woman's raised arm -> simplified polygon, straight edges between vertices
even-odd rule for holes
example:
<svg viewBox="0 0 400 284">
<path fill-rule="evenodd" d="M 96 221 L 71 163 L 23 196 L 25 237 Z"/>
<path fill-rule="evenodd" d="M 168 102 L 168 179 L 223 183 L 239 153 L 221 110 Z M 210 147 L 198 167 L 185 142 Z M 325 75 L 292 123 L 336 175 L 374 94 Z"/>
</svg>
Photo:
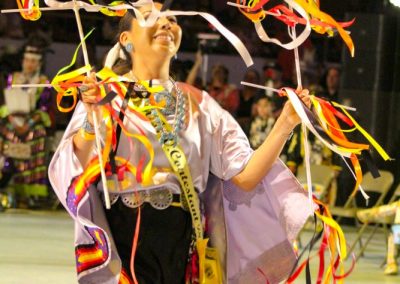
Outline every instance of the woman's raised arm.
<svg viewBox="0 0 400 284">
<path fill-rule="evenodd" d="M 233 183 L 243 190 L 246 191 L 252 191 L 256 186 L 268 172 L 279 156 L 284 146 L 292 131 L 301 121 L 290 102 L 287 102 L 284 106 L 283 110 L 270 133 L 262 145 L 256 150 L 243 170 L 238 174 L 232 178 Z M 300 92 L 300 97 L 307 106 L 310 106 L 311 102 L 308 94 L 308 90 L 304 90 Z"/>
</svg>

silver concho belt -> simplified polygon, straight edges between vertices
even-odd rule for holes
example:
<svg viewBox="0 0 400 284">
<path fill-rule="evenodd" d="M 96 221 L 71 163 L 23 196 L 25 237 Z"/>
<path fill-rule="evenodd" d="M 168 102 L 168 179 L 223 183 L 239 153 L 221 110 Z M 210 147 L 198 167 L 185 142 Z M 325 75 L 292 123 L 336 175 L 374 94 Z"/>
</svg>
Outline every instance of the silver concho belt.
<svg viewBox="0 0 400 284">
<path fill-rule="evenodd" d="M 110 193 L 111 204 L 114 204 L 120 197 L 125 206 L 132 208 L 136 208 L 140 206 L 145 202 L 149 203 L 152 207 L 159 210 L 163 210 L 171 206 L 180 207 L 186 211 L 188 211 L 187 205 L 184 198 L 181 194 L 173 194 L 172 190 L 165 188 L 160 189 L 142 190 L 134 192 L 124 193 L 120 193 L 116 194 L 114 193 Z"/>
</svg>

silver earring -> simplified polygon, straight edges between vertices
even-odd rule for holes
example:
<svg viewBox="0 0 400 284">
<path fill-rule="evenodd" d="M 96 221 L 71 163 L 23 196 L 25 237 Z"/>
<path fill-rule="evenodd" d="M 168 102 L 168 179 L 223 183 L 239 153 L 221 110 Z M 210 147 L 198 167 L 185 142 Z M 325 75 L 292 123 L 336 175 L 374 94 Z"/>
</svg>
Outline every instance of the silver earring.
<svg viewBox="0 0 400 284">
<path fill-rule="evenodd" d="M 125 47 L 126 51 L 129 53 L 131 53 L 133 49 L 133 44 L 129 42 L 128 42 Z"/>
<path fill-rule="evenodd" d="M 177 52 L 174 56 L 174 59 L 177 60 L 178 58 Z"/>
</svg>

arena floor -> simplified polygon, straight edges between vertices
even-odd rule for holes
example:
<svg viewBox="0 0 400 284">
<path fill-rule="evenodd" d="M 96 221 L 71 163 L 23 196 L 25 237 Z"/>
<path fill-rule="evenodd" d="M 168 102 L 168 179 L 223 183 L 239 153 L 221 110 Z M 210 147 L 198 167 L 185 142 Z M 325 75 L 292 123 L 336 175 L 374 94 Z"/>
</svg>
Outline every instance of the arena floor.
<svg viewBox="0 0 400 284">
<path fill-rule="evenodd" d="M 4 213 L 0 213 L 0 284 L 20 284 L 24 283 L 35 284 L 69 284 L 76 283 L 73 244 L 73 223 L 66 213 L 59 211 L 44 211 L 10 210 Z M 371 242 L 364 257 L 359 260 L 353 273 L 346 279 L 344 283 L 388 283 L 400 283 L 400 275 L 394 276 L 383 276 L 383 270 L 380 266 L 385 256 L 386 247 L 383 234 L 378 232 Z M 344 228 L 349 242 L 355 236 L 354 229 L 350 228 Z M 316 278 L 317 262 L 312 262 L 313 277 Z M 304 232 L 301 238 L 304 242 L 310 237 L 310 233 Z M 303 275 L 294 283 L 305 283 Z"/>
</svg>

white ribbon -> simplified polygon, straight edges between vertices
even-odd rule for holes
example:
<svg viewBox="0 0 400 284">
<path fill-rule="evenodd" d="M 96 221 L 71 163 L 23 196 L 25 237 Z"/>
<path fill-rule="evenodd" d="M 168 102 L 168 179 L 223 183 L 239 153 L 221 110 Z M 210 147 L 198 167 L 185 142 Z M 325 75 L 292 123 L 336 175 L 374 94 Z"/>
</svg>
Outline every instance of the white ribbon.
<svg viewBox="0 0 400 284">
<path fill-rule="evenodd" d="M 346 157 L 350 157 L 351 153 L 345 151 L 334 144 L 331 143 L 327 141 L 322 137 L 320 135 L 317 131 L 313 126 L 306 113 L 304 109 L 304 105 L 303 103 L 298 96 L 292 89 L 288 88 L 283 88 L 283 89 L 286 93 L 288 98 L 291 102 L 296 112 L 299 116 L 302 122 L 305 123 L 306 127 L 325 145 L 334 152 L 342 156 Z"/>
<path fill-rule="evenodd" d="M 63 3 L 55 0 L 45 0 L 46 5 L 57 10 L 64 9 L 73 9 L 77 8 L 86 10 L 88 12 L 98 12 L 103 8 L 107 8 L 111 10 L 133 10 L 139 23 L 143 27 L 150 27 L 154 25 L 158 18 L 172 16 L 195 16 L 197 15 L 202 17 L 206 20 L 226 38 L 236 49 L 244 61 L 247 67 L 253 65 L 253 61 L 249 52 L 241 40 L 224 26 L 212 15 L 204 12 L 190 11 L 176 11 L 172 10 L 164 11 L 160 11 L 154 6 L 154 2 L 150 0 L 143 0 L 129 3 L 132 5 L 124 4 L 115 6 L 93 5 L 80 1 L 75 1 L 75 5 L 72 1 Z M 142 13 L 137 8 L 151 4 L 153 9 L 146 20 Z"/>
<path fill-rule="evenodd" d="M 262 41 L 274 43 L 286 49 L 291 50 L 296 48 L 300 46 L 309 36 L 311 32 L 311 28 L 310 21 L 309 17 L 306 11 L 298 4 L 292 0 L 285 0 L 285 2 L 297 12 L 306 20 L 306 24 L 304 29 L 301 34 L 296 37 L 297 38 L 292 38 L 292 41 L 288 43 L 283 43 L 275 38 L 270 38 L 263 27 L 261 22 L 255 22 L 254 24 L 258 35 Z"/>
</svg>

